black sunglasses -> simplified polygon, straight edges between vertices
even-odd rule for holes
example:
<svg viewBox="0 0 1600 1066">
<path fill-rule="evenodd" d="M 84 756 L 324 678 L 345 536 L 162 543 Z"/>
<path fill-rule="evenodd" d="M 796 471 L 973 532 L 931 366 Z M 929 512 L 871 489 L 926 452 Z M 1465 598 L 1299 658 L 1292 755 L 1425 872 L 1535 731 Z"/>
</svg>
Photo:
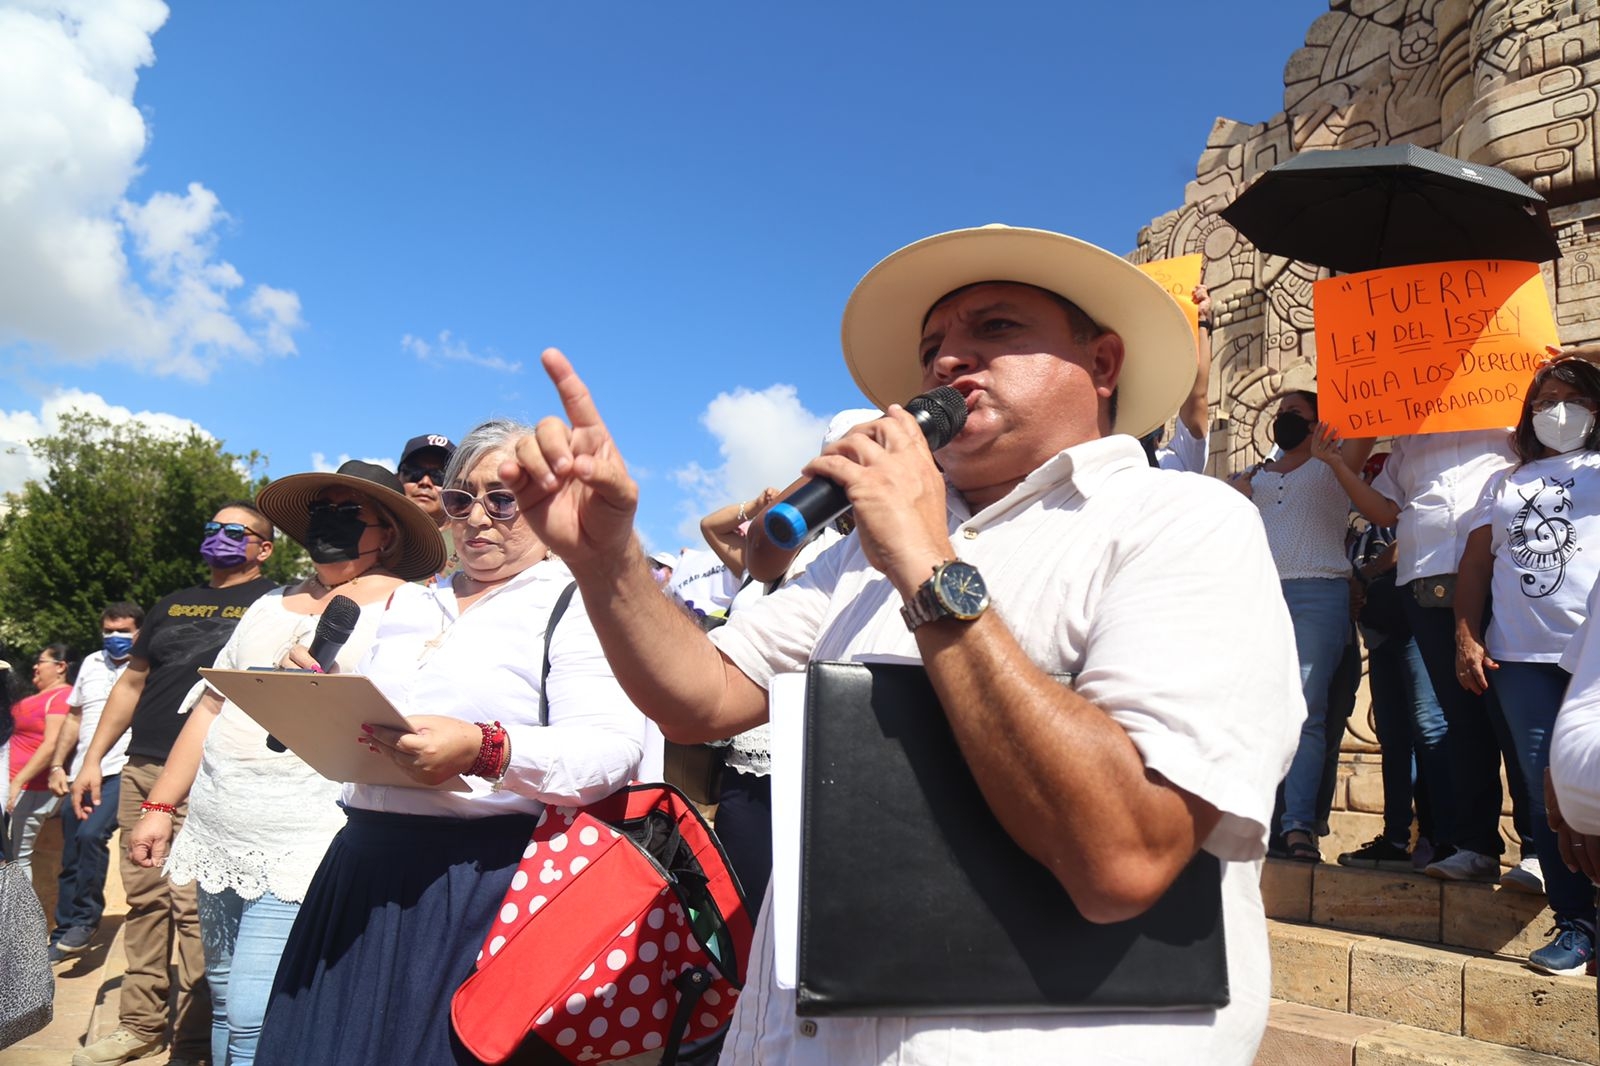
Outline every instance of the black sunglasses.
<svg viewBox="0 0 1600 1066">
<path fill-rule="evenodd" d="M 268 539 L 261 534 L 240 523 L 220 523 L 213 521 L 204 523 L 203 530 L 206 537 L 212 536 L 220 531 L 229 539 L 240 542 L 245 541 L 247 537 L 253 535 L 260 539 Z"/>
<path fill-rule="evenodd" d="M 364 504 L 358 501 L 350 500 L 335 503 L 331 501 L 318 499 L 310 501 L 307 506 L 308 516 L 313 517 L 326 517 L 335 515 L 348 519 L 361 519 Z M 373 523 L 363 523 L 369 525 Z"/>
<path fill-rule="evenodd" d="M 428 477 L 436 486 L 444 481 L 445 468 L 437 465 L 424 465 L 412 463 L 402 463 L 397 471 L 402 482 L 417 483 Z"/>
<path fill-rule="evenodd" d="M 440 491 L 440 502 L 447 516 L 460 520 L 470 516 L 474 504 L 481 502 L 489 519 L 496 521 L 507 521 L 516 516 L 519 510 L 518 504 L 514 493 L 505 489 L 496 489 L 477 496 L 460 489 L 445 489 Z"/>
</svg>

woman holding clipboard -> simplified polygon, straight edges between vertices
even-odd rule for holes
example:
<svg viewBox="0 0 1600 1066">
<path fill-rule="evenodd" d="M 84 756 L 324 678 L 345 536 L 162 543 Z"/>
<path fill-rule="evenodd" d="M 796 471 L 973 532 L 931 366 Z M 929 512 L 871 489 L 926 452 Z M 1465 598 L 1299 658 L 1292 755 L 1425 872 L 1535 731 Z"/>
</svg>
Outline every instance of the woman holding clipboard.
<svg viewBox="0 0 1600 1066">
<path fill-rule="evenodd" d="M 212 1062 L 246 1066 L 252 1062 L 278 960 L 319 861 L 345 820 L 337 804 L 341 786 L 322 777 L 292 752 L 268 744 L 267 732 L 237 706 L 201 683 L 192 711 L 128 841 L 130 858 L 142 866 L 162 865 L 177 884 L 199 881 L 199 913 L 207 976 L 213 999 Z M 326 607 L 338 595 L 359 606 L 359 619 L 337 659 L 353 666 L 370 646 L 385 608 L 422 596 L 422 590 L 406 582 L 434 574 L 444 561 L 444 545 L 431 518 L 406 496 L 396 476 L 381 466 L 350 460 L 335 473 L 303 473 L 279 479 L 262 490 L 256 504 L 263 515 L 309 552 L 315 572 L 298 584 L 265 594 L 248 609 L 215 663 L 220 668 L 274 667 L 290 648 L 310 643 Z M 188 817 L 174 842 L 171 815 L 188 798 Z"/>
</svg>

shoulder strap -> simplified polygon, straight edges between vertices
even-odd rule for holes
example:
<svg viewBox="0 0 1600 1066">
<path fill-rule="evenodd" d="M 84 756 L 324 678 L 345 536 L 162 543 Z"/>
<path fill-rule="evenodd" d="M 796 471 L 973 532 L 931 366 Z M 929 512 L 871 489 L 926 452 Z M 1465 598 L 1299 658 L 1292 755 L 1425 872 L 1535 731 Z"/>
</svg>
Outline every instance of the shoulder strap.
<svg viewBox="0 0 1600 1066">
<path fill-rule="evenodd" d="M 553 634 L 557 623 L 567 608 L 576 590 L 575 580 L 563 589 L 552 608 L 547 624 L 544 641 L 544 651 L 541 678 L 539 724 L 547 727 L 549 718 L 549 702 L 547 688 L 548 678 L 551 668 L 550 651 Z"/>
</svg>

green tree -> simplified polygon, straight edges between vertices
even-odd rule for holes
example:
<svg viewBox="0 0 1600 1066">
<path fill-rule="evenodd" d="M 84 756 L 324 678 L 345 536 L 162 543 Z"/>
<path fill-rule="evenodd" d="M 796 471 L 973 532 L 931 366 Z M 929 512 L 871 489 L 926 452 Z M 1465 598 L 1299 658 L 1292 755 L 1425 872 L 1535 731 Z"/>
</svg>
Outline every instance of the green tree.
<svg viewBox="0 0 1600 1066">
<path fill-rule="evenodd" d="M 193 432 L 183 438 L 158 434 L 141 425 L 74 413 L 63 417 L 58 433 L 29 442 L 32 451 L 46 462 L 47 475 L 6 496 L 6 511 L 0 519 L 0 643 L 12 650 L 9 659 L 25 661 L 47 642 L 66 641 L 78 656 L 99 647 L 99 612 L 108 601 L 128 600 L 149 609 L 160 596 L 208 578 L 198 554 L 202 526 L 226 500 L 249 499 L 267 480 L 255 473 L 265 460 L 255 452 L 241 457 L 223 450 L 222 443 Z M 292 542 L 280 536 L 266 572 L 280 582 L 307 569 L 304 553 Z"/>
</svg>

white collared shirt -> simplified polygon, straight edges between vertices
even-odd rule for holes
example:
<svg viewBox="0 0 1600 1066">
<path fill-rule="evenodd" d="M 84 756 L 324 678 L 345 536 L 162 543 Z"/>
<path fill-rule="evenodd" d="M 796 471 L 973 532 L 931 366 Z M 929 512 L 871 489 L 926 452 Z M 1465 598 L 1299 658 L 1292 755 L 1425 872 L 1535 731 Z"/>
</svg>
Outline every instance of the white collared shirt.
<svg viewBox="0 0 1600 1066">
<path fill-rule="evenodd" d="M 471 722 L 499 721 L 511 737 L 511 765 L 498 786 L 479 777 L 466 777 L 470 793 L 369 785 L 345 785 L 343 799 L 348 806 L 381 811 L 452 817 L 476 817 L 512 813 L 538 813 L 546 802 L 577 806 L 595 801 L 642 775 L 660 779 L 659 734 L 627 698 L 612 672 L 578 593 L 556 625 L 550 651 L 549 727 L 538 725 L 545 627 L 554 603 L 573 578 L 565 565 L 551 558 L 535 565 L 460 611 L 451 582 L 425 589 L 385 613 L 372 646 L 358 667 L 404 715 L 443 715 Z"/>
<path fill-rule="evenodd" d="M 1515 459 L 1507 429 L 1397 436 L 1385 466 L 1372 483 L 1372 488 L 1401 508 L 1396 528 L 1398 548 L 1397 582 L 1403 584 L 1418 578 L 1456 573 L 1471 528 L 1470 523 L 1486 483 L 1492 475 L 1510 466 Z"/>
<path fill-rule="evenodd" d="M 1257 883 L 1276 786 L 1287 770 L 1305 713 L 1290 622 L 1259 518 L 1250 502 L 1214 480 L 1153 469 L 1132 437 L 1115 436 L 1067 449 L 1039 468 L 1003 499 L 972 516 L 958 493 L 949 494 L 950 537 L 959 557 L 980 567 L 997 611 L 1032 662 L 1048 672 L 1077 674 L 1076 689 L 1124 727 L 1150 768 L 1218 809 L 1223 817 L 1203 846 L 1224 861 L 1224 911 L 1232 1001 L 1222 1012 L 1200 1012 L 912 1018 L 796 1019 L 794 993 L 775 987 L 770 906 L 763 906 L 749 976 L 723 1056 L 726 1063 L 812 1064 L 1181 1061 L 1248 1066 L 1264 1029 L 1270 985 L 1266 927 Z M 801 578 L 735 616 L 711 638 L 742 671 L 764 687 L 779 673 L 802 670 L 809 660 L 849 660 L 863 655 L 918 656 L 918 647 L 900 617 L 901 600 L 891 584 L 867 563 L 855 536 L 816 559 Z M 1175 630 L 1162 622 L 1175 614 L 1208 622 Z"/>
<path fill-rule="evenodd" d="M 79 740 L 68 769 L 68 777 L 75 780 L 81 770 L 88 747 L 100 719 L 104 705 L 116 682 L 126 669 L 130 659 L 115 662 L 104 650 L 84 658 L 77 679 L 68 698 L 68 706 L 81 709 Z M 102 778 L 119 774 L 126 763 L 131 731 L 125 730 L 101 759 L 100 767 Z"/>
</svg>

